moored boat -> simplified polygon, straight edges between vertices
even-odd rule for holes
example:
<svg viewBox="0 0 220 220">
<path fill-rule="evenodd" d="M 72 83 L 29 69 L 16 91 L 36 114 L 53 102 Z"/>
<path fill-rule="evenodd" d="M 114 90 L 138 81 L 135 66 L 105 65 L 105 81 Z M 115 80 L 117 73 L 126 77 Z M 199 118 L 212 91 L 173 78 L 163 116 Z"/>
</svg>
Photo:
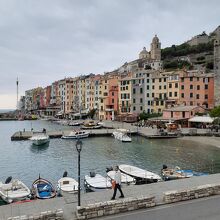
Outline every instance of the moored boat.
<svg viewBox="0 0 220 220">
<path fill-rule="evenodd" d="M 117 139 L 123 142 L 131 142 L 131 137 L 128 136 L 128 130 L 126 129 L 117 129 L 117 130 L 113 132 L 113 137 L 114 135 L 115 139 Z"/>
<path fill-rule="evenodd" d="M 56 196 L 56 191 L 54 187 L 51 182 L 47 181 L 49 180 L 44 179 L 39 176 L 39 178 L 34 181 L 32 185 L 32 192 L 35 198 L 36 197 L 40 199 L 47 199 L 52 198 Z"/>
<path fill-rule="evenodd" d="M 5 182 L 5 183 L 0 182 L 0 196 L 6 203 L 10 203 L 20 201 L 25 200 L 30 198 L 30 190 L 24 183 L 19 180 L 15 179 L 14 181 L 10 176 Z"/>
<path fill-rule="evenodd" d="M 163 165 L 163 170 L 162 168 L 161 173 L 163 180 L 167 181 L 168 180 L 174 180 L 178 179 L 189 178 L 195 176 L 201 176 L 208 175 L 208 173 L 198 172 L 191 170 L 185 170 L 181 169 L 177 166 L 174 168 L 169 168 L 165 165 Z"/>
<path fill-rule="evenodd" d="M 110 178 L 104 177 L 102 175 L 94 173 L 95 172 L 90 172 L 90 175 L 86 175 L 84 181 L 85 186 L 87 190 L 94 191 L 101 191 L 107 189 L 111 189 L 112 185 L 110 180 L 108 179 Z"/>
<path fill-rule="evenodd" d="M 65 135 L 64 135 L 60 138 L 65 139 L 75 139 L 84 138 L 88 137 L 90 133 L 86 131 L 80 130 L 75 130 L 71 131 L 69 134 Z"/>
<path fill-rule="evenodd" d="M 121 164 L 123 165 L 119 165 L 119 168 L 121 172 L 126 174 L 136 179 L 137 183 L 137 184 L 142 183 L 152 183 L 156 182 L 161 181 L 161 177 L 159 175 L 149 171 L 133 166 L 129 165 Z"/>
<path fill-rule="evenodd" d="M 135 178 L 132 177 L 124 173 L 121 173 L 121 183 L 124 184 L 130 185 L 131 184 L 135 184 L 136 182 Z M 112 170 L 108 172 L 107 173 L 108 178 L 109 176 L 110 181 L 114 180 L 115 176 L 115 172 L 116 171 Z"/>
<path fill-rule="evenodd" d="M 50 139 L 48 135 L 44 134 L 37 134 L 28 139 L 31 140 L 33 144 L 39 146 L 39 145 L 43 145 L 47 143 L 49 143 Z"/>
<path fill-rule="evenodd" d="M 67 172 L 64 172 L 64 174 L 62 178 L 58 180 L 58 184 L 57 187 L 58 191 L 62 196 L 65 193 L 77 193 L 78 191 L 78 182 L 74 179 L 70 177 L 67 176 Z"/>
</svg>

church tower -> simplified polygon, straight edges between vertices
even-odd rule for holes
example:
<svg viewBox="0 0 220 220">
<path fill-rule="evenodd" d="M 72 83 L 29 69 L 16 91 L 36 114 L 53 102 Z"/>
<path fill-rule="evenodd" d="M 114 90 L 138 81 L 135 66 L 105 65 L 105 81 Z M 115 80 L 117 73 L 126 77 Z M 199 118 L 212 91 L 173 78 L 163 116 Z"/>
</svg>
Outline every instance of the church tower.
<svg viewBox="0 0 220 220">
<path fill-rule="evenodd" d="M 152 40 L 151 47 L 151 59 L 157 60 L 161 60 L 161 42 L 160 44 L 159 39 L 156 34 L 155 36 Z"/>
<path fill-rule="evenodd" d="M 215 85 L 214 86 L 215 102 L 215 106 L 219 106 L 220 104 L 220 41 L 219 39 L 215 39 L 214 42 L 214 81 Z"/>
<path fill-rule="evenodd" d="M 149 52 L 145 49 L 147 48 L 145 46 L 143 49 L 139 54 L 139 59 L 149 58 L 150 56 Z"/>
</svg>

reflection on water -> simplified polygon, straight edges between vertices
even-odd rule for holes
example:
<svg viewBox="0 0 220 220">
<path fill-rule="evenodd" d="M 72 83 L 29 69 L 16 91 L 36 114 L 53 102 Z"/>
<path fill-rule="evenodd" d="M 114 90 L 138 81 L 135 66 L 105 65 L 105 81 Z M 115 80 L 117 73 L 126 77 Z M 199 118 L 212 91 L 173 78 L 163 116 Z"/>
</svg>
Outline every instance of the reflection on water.
<svg viewBox="0 0 220 220">
<path fill-rule="evenodd" d="M 123 143 L 111 137 L 106 137 L 88 138 L 82 139 L 83 145 L 81 153 L 81 170 L 82 178 L 92 170 L 106 176 L 105 168 L 117 164 L 128 164 L 147 169 L 159 174 L 163 164 L 173 167 L 178 166 L 184 169 L 194 169 L 192 170 L 212 173 L 216 173 L 220 171 L 220 149 L 214 147 L 183 140 L 181 139 L 153 140 L 147 139 L 134 136 L 131 143 Z M 76 140 L 51 139 L 49 145 L 33 146 L 30 141 L 11 141 L 10 138 L 13 133 L 19 130 L 34 128 L 35 131 L 45 128 L 49 131 L 55 130 L 68 129 L 67 127 L 44 121 L 33 121 L 31 125 L 29 121 L 12 121 L 10 122 L 0 122 L 0 127 L 1 133 L 0 139 L 1 143 L 0 148 L 1 152 L 0 157 L 0 181 L 4 180 L 9 176 L 20 179 L 30 187 L 33 181 L 38 178 L 39 172 L 43 178 L 49 179 L 54 185 L 62 176 L 64 171 L 67 170 L 70 176 L 77 179 L 78 154 L 75 146 Z"/>
</svg>

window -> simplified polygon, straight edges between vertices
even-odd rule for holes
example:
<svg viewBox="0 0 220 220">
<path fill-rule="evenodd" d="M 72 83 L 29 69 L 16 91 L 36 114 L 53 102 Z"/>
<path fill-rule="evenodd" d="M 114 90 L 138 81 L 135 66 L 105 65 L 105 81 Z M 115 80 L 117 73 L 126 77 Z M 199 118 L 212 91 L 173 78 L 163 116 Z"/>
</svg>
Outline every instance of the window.
<svg viewBox="0 0 220 220">
<path fill-rule="evenodd" d="M 178 88 L 178 83 L 175 83 L 175 88 Z"/>
<path fill-rule="evenodd" d="M 205 94 L 205 99 L 208 99 L 208 94 Z"/>
<path fill-rule="evenodd" d="M 137 100 L 133 99 L 133 103 L 135 103 L 135 101 Z"/>
<path fill-rule="evenodd" d="M 193 106 L 193 102 L 191 100 L 190 102 L 190 106 Z"/>
<path fill-rule="evenodd" d="M 156 101 L 156 106 L 159 106 L 159 101 Z"/>
<path fill-rule="evenodd" d="M 151 104 L 151 102 L 149 100 L 148 103 L 149 107 Z"/>
<path fill-rule="evenodd" d="M 169 88 L 172 88 L 172 84 L 170 82 L 169 84 Z"/>
<path fill-rule="evenodd" d="M 196 94 L 196 99 L 199 99 L 199 94 Z"/>
<path fill-rule="evenodd" d="M 149 93 L 147 93 L 146 96 L 149 97 Z"/>
<path fill-rule="evenodd" d="M 164 105 L 164 101 L 161 101 L 161 105 L 163 106 Z"/>
<path fill-rule="evenodd" d="M 200 85 L 197 85 L 197 90 L 200 90 Z"/>
<path fill-rule="evenodd" d="M 159 90 L 161 90 L 161 86 L 159 86 Z"/>
<path fill-rule="evenodd" d="M 190 81 L 193 81 L 193 77 L 190 77 Z"/>
<path fill-rule="evenodd" d="M 144 102 L 143 101 L 142 97 L 141 99 L 140 97 L 140 103 Z"/>
<path fill-rule="evenodd" d="M 142 105 L 141 107 L 140 105 L 140 111 L 144 110 L 143 109 Z"/>
<path fill-rule="evenodd" d="M 114 103 L 114 99 L 112 99 L 112 103 Z"/>
<path fill-rule="evenodd" d="M 164 78 L 164 82 L 166 82 L 166 78 Z"/>
<path fill-rule="evenodd" d="M 136 109 L 135 105 L 134 107 L 133 105 L 133 111 L 137 110 Z"/>
<path fill-rule="evenodd" d="M 154 98 L 154 93 L 152 93 L 152 98 Z"/>
<path fill-rule="evenodd" d="M 114 92 L 112 92 L 112 96 L 114 96 Z"/>
<path fill-rule="evenodd" d="M 206 89 L 208 89 L 208 85 L 206 83 L 205 88 Z"/>
<path fill-rule="evenodd" d="M 193 93 L 190 93 L 190 98 L 193 98 Z"/>
<path fill-rule="evenodd" d="M 134 85 L 136 83 L 134 79 L 133 82 Z"/>
<path fill-rule="evenodd" d="M 169 97 L 172 97 L 172 92 L 169 92 Z"/>
<path fill-rule="evenodd" d="M 149 83 L 149 79 L 147 79 L 147 83 Z"/>
<path fill-rule="evenodd" d="M 162 94 L 160 93 L 159 95 L 159 99 L 162 99 Z"/>
<path fill-rule="evenodd" d="M 144 79 L 142 79 L 142 83 L 144 83 Z"/>
<path fill-rule="evenodd" d="M 152 79 L 152 83 L 155 83 L 155 79 Z"/>
<path fill-rule="evenodd" d="M 181 97 L 184 98 L 184 93 L 181 93 Z"/>
<path fill-rule="evenodd" d="M 184 82 L 184 78 L 182 76 L 181 81 L 182 82 Z"/>
<path fill-rule="evenodd" d="M 136 89 L 134 87 L 133 89 L 133 94 L 137 93 L 136 92 Z"/>
<path fill-rule="evenodd" d="M 166 89 L 166 85 L 164 85 L 164 89 Z"/>
<path fill-rule="evenodd" d="M 155 87 L 155 86 L 153 84 L 152 89 L 153 91 Z"/>
<path fill-rule="evenodd" d="M 126 90 L 128 90 L 128 86 L 126 86 Z"/>
<path fill-rule="evenodd" d="M 143 88 L 140 88 L 140 92 L 142 95 L 143 91 Z"/>
<path fill-rule="evenodd" d="M 174 95 L 176 98 L 178 94 L 177 93 L 176 91 L 174 94 Z"/>
<path fill-rule="evenodd" d="M 149 90 L 150 89 L 148 84 L 147 86 L 147 90 Z"/>
<path fill-rule="evenodd" d="M 193 85 L 190 85 L 190 89 L 193 89 Z"/>
<path fill-rule="evenodd" d="M 181 85 L 181 89 L 184 90 L 184 85 Z"/>
<path fill-rule="evenodd" d="M 161 82 L 161 78 L 159 78 L 159 82 Z"/>
<path fill-rule="evenodd" d="M 199 81 L 199 77 L 197 77 L 197 81 Z"/>
</svg>

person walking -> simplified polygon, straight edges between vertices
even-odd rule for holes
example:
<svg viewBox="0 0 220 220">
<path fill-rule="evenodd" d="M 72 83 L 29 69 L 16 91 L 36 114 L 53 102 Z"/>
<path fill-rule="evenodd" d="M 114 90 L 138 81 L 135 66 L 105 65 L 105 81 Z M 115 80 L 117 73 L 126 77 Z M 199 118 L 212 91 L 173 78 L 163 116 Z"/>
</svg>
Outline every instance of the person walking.
<svg viewBox="0 0 220 220">
<path fill-rule="evenodd" d="M 119 198 L 124 198 L 124 195 L 121 189 L 121 173 L 118 166 L 116 166 L 115 171 L 114 182 L 115 180 L 114 192 L 112 197 L 111 200 L 115 200 L 116 192 L 117 194 L 117 189 L 120 191 L 121 195 Z"/>
</svg>

